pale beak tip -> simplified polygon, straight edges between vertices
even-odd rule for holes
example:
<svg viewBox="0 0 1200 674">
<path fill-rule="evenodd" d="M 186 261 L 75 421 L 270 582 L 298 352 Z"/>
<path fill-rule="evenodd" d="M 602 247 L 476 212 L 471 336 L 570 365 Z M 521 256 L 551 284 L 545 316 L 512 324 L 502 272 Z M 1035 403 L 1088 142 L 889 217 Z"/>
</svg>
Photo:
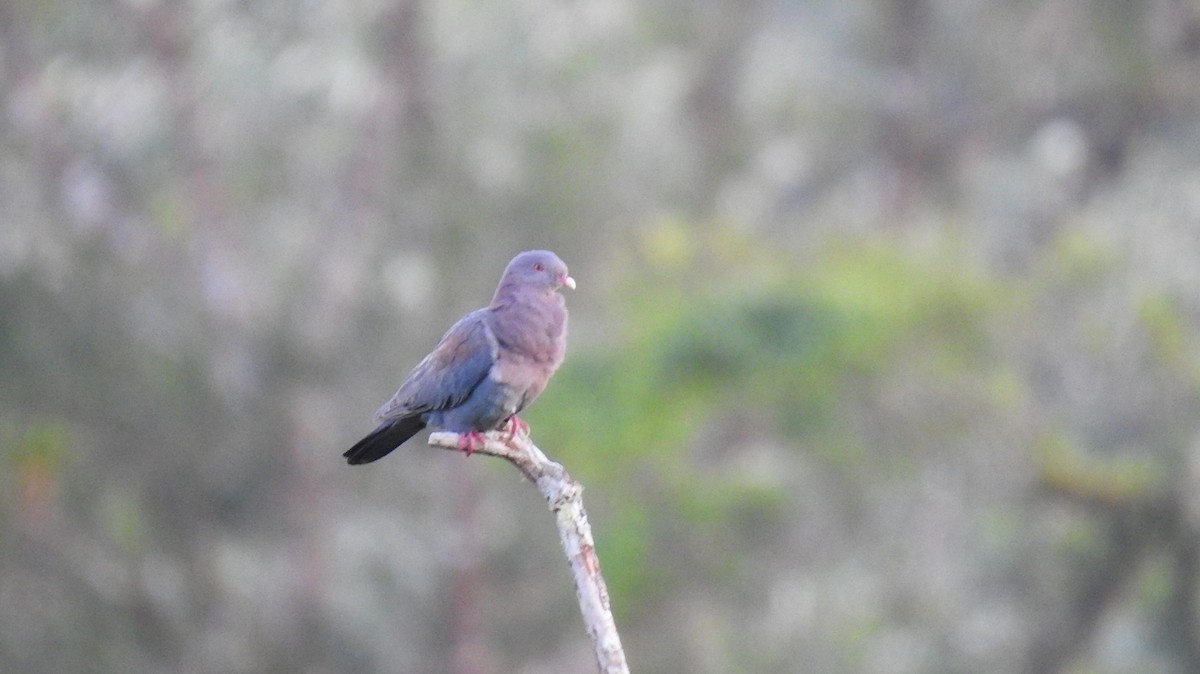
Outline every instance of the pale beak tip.
<svg viewBox="0 0 1200 674">
<path fill-rule="evenodd" d="M 576 281 L 570 276 L 565 276 L 563 280 L 563 285 L 564 285 L 572 290 L 576 290 Z"/>
</svg>

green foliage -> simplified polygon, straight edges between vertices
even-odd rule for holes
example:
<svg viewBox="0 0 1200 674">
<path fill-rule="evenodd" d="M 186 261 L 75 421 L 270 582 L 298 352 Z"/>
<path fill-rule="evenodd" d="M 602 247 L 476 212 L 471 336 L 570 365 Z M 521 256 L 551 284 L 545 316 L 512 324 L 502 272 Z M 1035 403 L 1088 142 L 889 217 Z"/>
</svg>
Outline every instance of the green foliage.
<svg viewBox="0 0 1200 674">
<path fill-rule="evenodd" d="M 625 327 L 620 343 L 588 352 L 574 351 L 554 383 L 554 395 L 545 397 L 531 415 L 539 432 L 585 482 L 605 491 L 620 508 L 601 533 L 608 578 L 620 606 L 636 602 L 655 583 L 653 540 L 672 528 L 686 527 L 700 540 L 742 535 L 769 524 L 788 504 L 782 486 L 707 469 L 695 450 L 712 442 L 700 434 L 733 418 L 744 418 L 760 434 L 777 435 L 786 442 L 839 464 L 862 456 L 846 424 L 851 388 L 884 374 L 904 359 L 924 362 L 932 373 L 967 368 L 984 343 L 983 319 L 996 287 L 943 261 L 913 256 L 885 241 L 843 242 L 808 265 L 783 253 L 763 252 L 748 240 L 718 229 L 699 241 L 682 236 L 680 224 L 670 221 L 648 235 L 641 264 L 630 271 L 621 305 L 626 313 L 612 319 Z"/>
<path fill-rule="evenodd" d="M 125 489 L 115 488 L 104 492 L 100 507 L 99 518 L 104 530 L 108 536 L 121 550 L 133 554 L 137 554 L 145 552 L 149 529 L 146 519 L 144 506 L 134 491 Z"/>
<path fill-rule="evenodd" d="M 5 478 L 8 488 L 4 491 L 9 495 L 2 504 L 5 522 L 15 516 L 24 519 L 26 525 L 37 525 L 53 507 L 57 496 L 58 486 L 71 444 L 71 436 L 65 423 L 53 419 L 32 423 L 23 431 L 7 428 L 0 429 L 0 443 L 4 450 Z"/>
<path fill-rule="evenodd" d="M 58 420 L 52 419 L 31 424 L 8 448 L 9 459 L 14 463 L 36 462 L 56 470 L 62 465 L 70 445 L 71 437 L 66 424 Z"/>
<path fill-rule="evenodd" d="M 1088 455 L 1064 433 L 1046 433 L 1037 442 L 1038 459 L 1040 464 L 1040 478 L 1043 485 L 1059 493 L 1071 496 L 1081 501 L 1113 506 L 1137 505 L 1145 502 L 1159 491 L 1165 483 L 1161 464 L 1152 456 L 1129 456 L 1103 457 Z"/>
<path fill-rule="evenodd" d="M 1200 376 L 1200 368 L 1192 354 L 1196 353 L 1193 342 L 1191 327 L 1187 324 L 1185 312 L 1174 299 L 1161 293 L 1144 299 L 1139 308 L 1139 317 L 1147 332 L 1151 345 L 1153 356 L 1163 364 L 1169 366 L 1183 366 L 1193 378 Z"/>
<path fill-rule="evenodd" d="M 1103 239 L 1088 230 L 1080 228 L 1073 228 L 1065 231 L 1053 242 L 1043 261 L 1046 268 L 1040 270 L 1034 278 L 1045 279 L 1055 284 L 1085 286 L 1090 286 L 1104 282 L 1107 276 L 1113 272 L 1119 258 Z"/>
</svg>

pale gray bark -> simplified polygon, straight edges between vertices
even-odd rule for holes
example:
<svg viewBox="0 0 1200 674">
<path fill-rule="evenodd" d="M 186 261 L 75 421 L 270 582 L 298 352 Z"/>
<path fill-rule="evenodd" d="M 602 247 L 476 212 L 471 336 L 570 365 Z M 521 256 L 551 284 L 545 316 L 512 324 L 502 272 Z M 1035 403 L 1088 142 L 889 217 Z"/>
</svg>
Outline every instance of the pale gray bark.
<svg viewBox="0 0 1200 674">
<path fill-rule="evenodd" d="M 570 567 L 586 629 L 593 642 L 600 674 L 628 674 L 629 670 L 612 613 L 607 588 L 602 575 L 593 537 L 582 501 L 582 486 L 570 477 L 562 465 L 549 459 L 526 435 L 494 432 L 485 435 L 486 443 L 474 452 L 506 459 L 534 483 L 545 498 L 555 517 L 560 539 Z M 460 436 L 454 433 L 437 432 L 430 434 L 429 445 L 440 448 L 458 450 Z"/>
</svg>

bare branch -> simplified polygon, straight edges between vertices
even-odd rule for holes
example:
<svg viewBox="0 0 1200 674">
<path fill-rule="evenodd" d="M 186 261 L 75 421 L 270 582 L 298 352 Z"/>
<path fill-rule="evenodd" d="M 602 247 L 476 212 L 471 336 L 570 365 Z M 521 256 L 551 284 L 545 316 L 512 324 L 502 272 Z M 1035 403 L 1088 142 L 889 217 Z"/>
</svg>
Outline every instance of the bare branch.
<svg viewBox="0 0 1200 674">
<path fill-rule="evenodd" d="M 592 639 L 601 674 L 628 674 L 629 670 L 611 610 L 608 592 L 603 578 L 590 527 L 582 501 L 582 486 L 571 478 L 562 465 L 550 460 L 525 434 L 485 433 L 486 443 L 475 452 L 508 460 L 539 489 L 555 516 L 559 534 L 573 577 L 582 614 L 588 634 Z M 429 436 L 429 445 L 444 449 L 459 450 L 459 434 L 436 431 Z"/>
</svg>

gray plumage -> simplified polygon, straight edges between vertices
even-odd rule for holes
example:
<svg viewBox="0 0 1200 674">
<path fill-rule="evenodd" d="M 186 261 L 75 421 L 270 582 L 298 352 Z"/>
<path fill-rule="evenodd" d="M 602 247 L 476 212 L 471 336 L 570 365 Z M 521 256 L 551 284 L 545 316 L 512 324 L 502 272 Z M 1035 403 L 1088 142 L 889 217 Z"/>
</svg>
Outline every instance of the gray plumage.
<svg viewBox="0 0 1200 674">
<path fill-rule="evenodd" d="M 465 448 L 470 451 L 480 432 L 500 428 L 537 398 L 565 357 L 567 314 L 564 298 L 557 291 L 564 286 L 574 289 L 575 283 L 561 259 L 550 251 L 537 250 L 520 253 L 507 266 L 490 304 L 463 317 L 450 328 L 431 353 L 416 366 L 392 398 L 375 414 L 379 426 L 342 455 L 352 464 L 368 463 L 379 459 L 427 426 L 467 435 Z"/>
</svg>

